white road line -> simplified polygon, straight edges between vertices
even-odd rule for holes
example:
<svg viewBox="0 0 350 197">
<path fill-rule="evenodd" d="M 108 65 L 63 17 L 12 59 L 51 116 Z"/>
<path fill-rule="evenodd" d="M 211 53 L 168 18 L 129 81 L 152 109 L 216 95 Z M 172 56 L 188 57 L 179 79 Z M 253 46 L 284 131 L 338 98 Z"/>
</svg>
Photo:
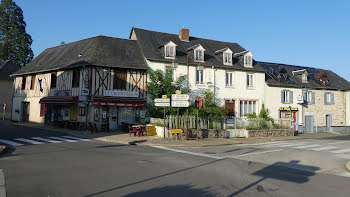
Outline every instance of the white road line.
<svg viewBox="0 0 350 197">
<path fill-rule="evenodd" d="M 267 142 L 261 143 L 247 144 L 241 144 L 244 145 L 266 145 L 280 143 L 285 143 L 285 141 L 275 141 L 271 142 Z"/>
<path fill-rule="evenodd" d="M 315 148 L 310 150 L 316 151 L 320 151 L 327 150 L 335 149 L 338 147 L 332 146 L 324 146 L 326 147 Z"/>
<path fill-rule="evenodd" d="M 342 153 L 350 152 L 350 148 L 346 149 L 342 149 L 333 151 L 329 151 L 332 153 L 337 153 L 335 154 Z"/>
<path fill-rule="evenodd" d="M 61 141 L 73 142 L 77 142 L 77 140 L 72 140 L 64 138 L 58 137 L 46 137 L 48 138 Z"/>
<path fill-rule="evenodd" d="M 61 141 L 59 141 L 48 139 L 43 138 L 39 137 L 32 137 L 32 139 L 33 139 L 46 142 L 55 143 L 61 143 Z"/>
<path fill-rule="evenodd" d="M 223 157 L 211 155 L 206 154 L 198 153 L 187 151 L 175 149 L 170 148 L 161 146 L 151 146 L 153 147 L 165 150 L 176 152 L 187 154 L 199 156 L 211 158 L 216 159 L 223 159 L 227 157 Z"/>
<path fill-rule="evenodd" d="M 24 145 L 16 142 L 15 142 L 7 140 L 1 139 L 0 138 L 0 142 L 6 144 L 13 146 L 21 146 Z"/>
<path fill-rule="evenodd" d="M 92 140 L 81 138 L 70 136 L 60 136 L 62 137 L 75 140 L 86 141 L 90 141 Z"/>
<path fill-rule="evenodd" d="M 275 150 L 263 151 L 259 152 L 251 153 L 244 154 L 232 156 L 226 156 L 232 158 L 246 156 L 254 155 L 259 154 L 267 153 L 281 151 L 285 149 L 277 149 Z"/>
<path fill-rule="evenodd" d="M 329 145 L 334 144 L 338 144 L 348 142 L 350 141 L 341 141 L 339 142 L 328 143 Z"/>
<path fill-rule="evenodd" d="M 22 138 L 14 138 L 14 140 L 20 141 L 32 144 L 42 144 L 44 143 L 40 142 L 28 139 Z"/>
<path fill-rule="evenodd" d="M 313 144 L 314 145 L 309 145 L 294 147 L 300 149 L 307 148 L 311 148 L 320 146 L 321 145 Z"/>
</svg>

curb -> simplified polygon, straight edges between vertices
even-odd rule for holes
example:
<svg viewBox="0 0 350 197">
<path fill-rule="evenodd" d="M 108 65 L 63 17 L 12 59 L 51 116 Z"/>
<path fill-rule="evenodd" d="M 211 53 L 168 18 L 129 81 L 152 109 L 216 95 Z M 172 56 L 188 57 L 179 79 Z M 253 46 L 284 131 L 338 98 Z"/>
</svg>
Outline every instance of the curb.
<svg viewBox="0 0 350 197">
<path fill-rule="evenodd" d="M 2 169 L 0 169 L 0 197 L 6 197 L 6 188 L 5 177 Z"/>
<path fill-rule="evenodd" d="M 350 161 L 348 161 L 345 165 L 346 170 L 349 172 L 350 172 Z"/>
</svg>

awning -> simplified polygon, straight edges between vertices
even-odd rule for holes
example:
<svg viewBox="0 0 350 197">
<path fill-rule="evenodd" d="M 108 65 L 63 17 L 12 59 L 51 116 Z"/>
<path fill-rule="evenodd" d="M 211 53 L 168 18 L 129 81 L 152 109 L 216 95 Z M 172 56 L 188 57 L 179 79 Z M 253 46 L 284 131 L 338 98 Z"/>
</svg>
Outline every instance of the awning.
<svg viewBox="0 0 350 197">
<path fill-rule="evenodd" d="M 102 106 L 122 106 L 139 107 L 144 107 L 146 102 L 145 99 L 141 98 L 122 97 L 94 97 L 93 101 L 93 105 Z"/>
<path fill-rule="evenodd" d="M 76 96 L 49 96 L 45 97 L 42 97 L 44 98 L 40 99 L 39 103 L 44 104 L 74 104 L 78 103 L 78 97 Z"/>
</svg>

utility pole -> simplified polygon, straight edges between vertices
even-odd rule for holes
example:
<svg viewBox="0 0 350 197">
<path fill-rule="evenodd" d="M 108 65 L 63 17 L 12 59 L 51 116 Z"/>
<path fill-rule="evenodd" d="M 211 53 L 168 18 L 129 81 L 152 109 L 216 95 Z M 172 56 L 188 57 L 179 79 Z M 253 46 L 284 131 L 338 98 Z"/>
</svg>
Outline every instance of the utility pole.
<svg viewBox="0 0 350 197">
<path fill-rule="evenodd" d="M 189 140 L 189 128 L 188 119 L 189 111 L 187 106 L 186 111 L 186 140 Z M 189 96 L 189 56 L 187 51 L 187 93 Z"/>
</svg>

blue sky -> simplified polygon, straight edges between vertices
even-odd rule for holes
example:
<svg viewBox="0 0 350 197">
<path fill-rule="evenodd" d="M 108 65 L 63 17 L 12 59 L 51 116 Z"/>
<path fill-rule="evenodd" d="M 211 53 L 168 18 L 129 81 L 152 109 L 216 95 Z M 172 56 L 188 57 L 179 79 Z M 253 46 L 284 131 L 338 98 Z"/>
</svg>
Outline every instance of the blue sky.
<svg viewBox="0 0 350 197">
<path fill-rule="evenodd" d="M 163 32 L 177 33 L 182 26 L 189 28 L 191 36 L 234 42 L 238 43 L 245 48 L 252 51 L 256 60 L 305 66 L 309 66 L 330 69 L 350 81 L 349 63 L 346 61 L 349 55 L 350 37 L 350 1 L 296 0 L 291 1 L 275 0 L 255 0 L 243 1 L 239 0 L 225 1 L 186 1 L 179 0 L 173 1 L 131 0 L 133 1 L 99 0 L 14 0 L 22 8 L 27 26 L 27 31 L 32 37 L 33 41 L 32 48 L 36 57 L 46 48 L 58 45 L 62 40 L 66 43 L 98 35 L 128 38 L 132 26 Z"/>
</svg>

